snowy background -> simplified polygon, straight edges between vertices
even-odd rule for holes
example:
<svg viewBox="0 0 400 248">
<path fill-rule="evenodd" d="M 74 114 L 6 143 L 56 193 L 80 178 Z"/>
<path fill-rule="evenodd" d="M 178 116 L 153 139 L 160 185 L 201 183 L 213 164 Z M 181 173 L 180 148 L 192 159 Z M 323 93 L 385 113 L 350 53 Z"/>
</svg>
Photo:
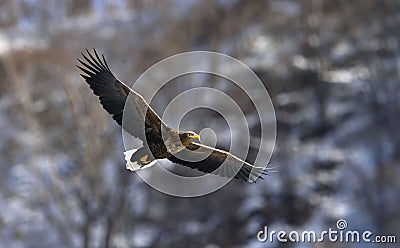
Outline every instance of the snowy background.
<svg viewBox="0 0 400 248">
<path fill-rule="evenodd" d="M 260 243 L 255 236 L 266 224 L 272 230 L 326 230 L 342 218 L 348 220 L 348 230 L 369 230 L 376 234 L 391 234 L 400 239 L 400 81 L 400 2 L 395 0 L 277 1 L 181 1 L 75 0 L 67 1 L 45 0 L 1 0 L 0 8 L 0 247 L 336 247 L 398 247 L 393 245 L 338 243 L 300 244 Z M 210 50 L 226 53 L 244 62 L 254 70 L 268 89 L 276 111 L 278 132 L 276 148 L 272 160 L 278 171 L 254 185 L 234 181 L 213 194 L 191 199 L 171 197 L 154 190 L 124 168 L 121 129 L 106 113 L 81 78 L 75 66 L 82 50 L 93 47 L 106 55 L 109 65 L 121 80 L 132 83 L 151 65 L 171 55 L 192 50 Z M 255 108 L 239 88 L 211 77 L 178 79 L 160 92 L 152 105 L 160 114 L 176 93 L 194 86 L 202 85 L 224 90 L 238 102 L 251 122 L 250 129 L 252 137 L 249 161 L 254 160 L 260 131 Z M 197 131 L 207 125 L 218 131 L 218 147 L 229 149 L 229 130 L 222 118 L 214 112 L 203 111 L 201 121 L 189 116 L 185 124 Z"/>
</svg>

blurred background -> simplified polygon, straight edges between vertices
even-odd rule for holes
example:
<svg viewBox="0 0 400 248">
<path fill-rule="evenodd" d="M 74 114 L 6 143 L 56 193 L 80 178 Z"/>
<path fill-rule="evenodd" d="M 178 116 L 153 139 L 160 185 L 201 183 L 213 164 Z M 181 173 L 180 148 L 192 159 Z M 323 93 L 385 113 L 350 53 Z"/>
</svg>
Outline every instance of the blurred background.
<svg viewBox="0 0 400 248">
<path fill-rule="evenodd" d="M 270 230 L 326 230 L 330 227 L 335 228 L 337 219 L 347 219 L 348 230 L 369 230 L 376 234 L 400 235 L 400 137 L 399 130 L 400 2 L 395 0 L 312 1 L 279 0 L 263 1 L 227 0 L 209 1 L 181 1 L 75 0 L 67 1 L 45 0 L 0 0 L 0 247 L 336 247 L 398 247 L 394 244 L 338 243 L 260 243 L 255 235 L 267 225 Z M 93 47 L 105 55 L 112 70 L 121 80 L 131 84 L 150 66 L 164 58 L 177 53 L 196 50 L 209 50 L 225 53 L 242 61 L 255 71 L 267 88 L 274 104 L 277 118 L 277 141 L 272 161 L 277 171 L 255 185 L 233 181 L 217 192 L 198 198 L 177 198 L 160 193 L 143 183 L 137 175 L 125 170 L 121 129 L 101 107 L 97 99 L 80 77 L 76 65 L 82 51 Z M 232 96 L 249 118 L 252 137 L 248 160 L 253 162 L 258 151 L 259 121 L 254 107 L 239 88 L 228 82 L 218 83 L 214 76 L 174 81 L 158 94 L 153 105 L 160 114 L 172 97 L 183 90 L 199 85 L 217 88 Z M 195 132 L 207 125 L 219 131 L 218 147 L 229 150 L 229 130 L 222 118 L 214 112 L 203 111 L 201 121 L 187 121 Z"/>
</svg>

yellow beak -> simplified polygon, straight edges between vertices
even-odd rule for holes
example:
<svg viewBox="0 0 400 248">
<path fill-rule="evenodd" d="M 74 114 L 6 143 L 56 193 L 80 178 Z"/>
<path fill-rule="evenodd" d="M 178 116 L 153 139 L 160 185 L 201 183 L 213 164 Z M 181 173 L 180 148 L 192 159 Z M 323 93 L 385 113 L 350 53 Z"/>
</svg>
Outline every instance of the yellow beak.
<svg viewBox="0 0 400 248">
<path fill-rule="evenodd" d="M 200 141 L 200 136 L 197 134 L 195 134 L 192 138 L 200 142 L 201 140 Z"/>
</svg>

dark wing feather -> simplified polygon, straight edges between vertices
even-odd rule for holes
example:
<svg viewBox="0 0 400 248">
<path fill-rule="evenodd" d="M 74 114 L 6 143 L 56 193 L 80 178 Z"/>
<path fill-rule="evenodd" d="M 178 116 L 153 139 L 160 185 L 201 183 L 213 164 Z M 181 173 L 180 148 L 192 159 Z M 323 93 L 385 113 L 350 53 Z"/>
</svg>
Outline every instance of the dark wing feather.
<svg viewBox="0 0 400 248">
<path fill-rule="evenodd" d="M 210 173 L 225 177 L 232 177 L 246 181 L 256 182 L 254 181 L 259 178 L 263 179 L 261 175 L 267 174 L 264 167 L 256 167 L 246 162 L 227 152 L 200 144 L 192 143 L 186 149 L 176 154 L 176 156 L 172 156 L 168 158 L 172 162 L 186 166 L 206 173 Z M 204 154 L 211 154 L 205 158 L 204 158 Z"/>
<path fill-rule="evenodd" d="M 98 96 L 103 107 L 108 113 L 112 115 L 113 119 L 129 133 L 134 136 L 143 140 L 144 140 L 144 131 L 145 123 L 147 128 L 155 128 L 155 131 L 161 131 L 161 125 L 165 125 L 159 117 L 144 99 L 144 98 L 115 77 L 111 71 L 103 55 L 102 56 L 102 60 L 94 49 L 94 55 L 87 50 L 87 55 L 82 53 L 84 60 L 77 59 L 82 64 L 77 66 L 80 69 L 86 74 L 81 74 L 92 90 Z M 126 107 L 129 114 L 123 122 L 123 117 L 124 107 Z"/>
</svg>

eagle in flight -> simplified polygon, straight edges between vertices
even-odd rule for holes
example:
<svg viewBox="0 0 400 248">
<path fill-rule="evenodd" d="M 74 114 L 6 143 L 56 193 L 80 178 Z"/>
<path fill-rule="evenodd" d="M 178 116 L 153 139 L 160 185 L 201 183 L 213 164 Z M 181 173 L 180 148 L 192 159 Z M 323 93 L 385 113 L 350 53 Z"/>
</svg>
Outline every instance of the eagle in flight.
<svg viewBox="0 0 400 248">
<path fill-rule="evenodd" d="M 127 169 L 136 170 L 149 167 L 158 159 L 167 159 L 175 163 L 206 173 L 210 173 L 224 177 L 235 178 L 250 182 L 254 182 L 259 178 L 266 174 L 266 167 L 260 167 L 252 165 L 228 152 L 210 147 L 200 143 L 200 136 L 192 131 L 183 132 L 175 130 L 167 126 L 145 100 L 142 96 L 133 90 L 114 76 L 105 59 L 103 54 L 101 59 L 94 48 L 93 54 L 86 50 L 87 54 L 82 53 L 84 60 L 78 59 L 81 65 L 76 66 L 83 72 L 82 77 L 88 83 L 94 94 L 98 96 L 103 107 L 122 128 L 131 135 L 143 141 L 144 146 L 139 149 L 130 150 L 125 152 L 126 165 Z M 124 116 L 123 122 L 123 114 L 126 107 L 131 111 L 125 113 L 130 116 Z"/>
</svg>

